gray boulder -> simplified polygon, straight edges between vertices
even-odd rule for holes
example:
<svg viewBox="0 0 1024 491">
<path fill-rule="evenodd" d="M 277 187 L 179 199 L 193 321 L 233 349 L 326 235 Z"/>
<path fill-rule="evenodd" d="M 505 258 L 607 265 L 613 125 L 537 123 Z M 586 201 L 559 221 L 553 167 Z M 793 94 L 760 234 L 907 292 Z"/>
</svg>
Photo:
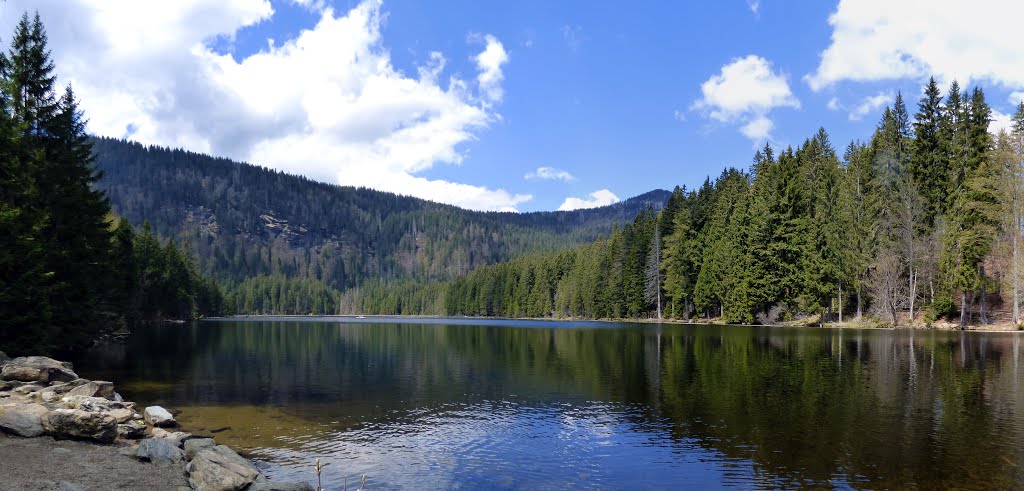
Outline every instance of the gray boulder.
<svg viewBox="0 0 1024 491">
<path fill-rule="evenodd" d="M 5 352 L 0 351 L 0 365 L 6 364 L 11 358 L 4 353 Z"/>
<path fill-rule="evenodd" d="M 0 371 L 0 379 L 7 380 L 48 383 L 53 381 L 68 382 L 80 378 L 67 365 L 51 358 L 39 356 L 13 358 L 7 362 Z"/>
<path fill-rule="evenodd" d="M 243 458 L 229 448 L 223 445 L 216 446 L 199 451 L 186 468 L 189 477 L 189 481 L 193 488 L 200 491 L 239 491 L 254 483 L 261 474 L 251 462 Z"/>
<path fill-rule="evenodd" d="M 202 450 L 215 447 L 217 445 L 212 438 L 193 438 L 184 441 L 184 448 L 185 458 L 190 461 Z"/>
<path fill-rule="evenodd" d="M 176 446 L 167 440 L 158 438 L 149 438 L 141 441 L 136 451 L 135 455 L 139 460 L 149 462 L 160 465 L 169 465 L 181 463 L 183 456 L 181 450 Z"/>
<path fill-rule="evenodd" d="M 304 482 L 279 482 L 267 480 L 259 480 L 246 489 L 249 491 L 316 491 L 314 487 L 308 483 Z"/>
<path fill-rule="evenodd" d="M 119 439 L 130 440 L 135 440 L 145 438 L 145 431 L 147 427 L 144 422 L 138 421 L 127 421 L 129 422 L 117 424 L 116 432 Z"/>
<path fill-rule="evenodd" d="M 24 384 L 19 387 L 15 388 L 13 392 L 20 395 L 27 395 L 32 394 L 39 391 L 45 387 L 35 383 L 30 383 L 28 384 Z"/>
<path fill-rule="evenodd" d="M 130 422 L 134 419 L 136 419 L 136 413 L 132 409 L 124 408 L 115 408 L 107 411 L 115 420 L 119 424 L 124 424 Z"/>
<path fill-rule="evenodd" d="M 149 406 L 151 407 L 146 407 L 143 413 L 144 419 L 150 425 L 157 427 L 172 427 L 177 425 L 177 424 L 171 413 L 162 407 L 158 406 Z"/>
<path fill-rule="evenodd" d="M 76 395 L 69 395 L 62 397 L 60 403 L 62 407 L 70 409 L 79 409 L 91 412 L 109 412 L 121 409 L 126 409 L 130 410 L 134 407 L 132 403 L 122 402 L 117 402 L 100 397 L 95 397 Z"/>
<path fill-rule="evenodd" d="M 51 390 L 60 395 L 64 395 L 76 388 L 89 383 L 89 380 L 80 378 L 67 382 L 59 382 L 57 381 L 51 382 L 47 390 Z"/>
<path fill-rule="evenodd" d="M 117 435 L 117 422 L 110 414 L 103 412 L 92 412 L 80 409 L 56 409 L 46 414 L 42 419 L 42 425 L 46 433 L 56 438 L 85 439 L 106 443 L 113 442 Z"/>
<path fill-rule="evenodd" d="M 110 400 L 114 400 L 114 386 L 112 382 L 102 381 L 91 381 L 73 388 L 66 393 L 70 396 L 77 395 L 91 397 L 98 397 Z"/>
<path fill-rule="evenodd" d="M 166 440 L 176 446 L 180 448 L 184 442 L 192 437 L 191 433 L 176 431 L 178 432 L 170 432 L 160 428 L 153 428 L 150 435 L 154 438 L 158 438 Z"/>
<path fill-rule="evenodd" d="M 25 437 L 36 437 L 41 435 L 45 432 L 42 423 L 42 418 L 46 415 L 48 411 L 44 406 L 34 403 L 27 404 L 14 404 L 0 405 L 0 430 L 20 436 Z"/>
</svg>

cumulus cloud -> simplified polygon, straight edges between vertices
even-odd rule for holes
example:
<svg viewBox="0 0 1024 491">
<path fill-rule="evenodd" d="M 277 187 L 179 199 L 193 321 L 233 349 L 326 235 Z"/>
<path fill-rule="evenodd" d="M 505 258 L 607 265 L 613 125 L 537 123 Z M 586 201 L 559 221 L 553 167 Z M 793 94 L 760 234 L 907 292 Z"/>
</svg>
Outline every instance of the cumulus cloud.
<svg viewBox="0 0 1024 491">
<path fill-rule="evenodd" d="M 756 142 L 760 142 L 766 140 L 770 135 L 770 133 L 774 126 L 774 123 L 764 115 L 758 115 L 740 128 L 741 133 L 748 138 Z"/>
<path fill-rule="evenodd" d="M 539 167 L 535 170 L 524 175 L 524 179 L 529 180 L 559 180 L 567 183 L 570 182 L 575 181 L 576 178 L 570 172 L 552 167 Z"/>
<path fill-rule="evenodd" d="M 467 144 L 499 117 L 491 106 L 501 100 L 502 67 L 509 59 L 499 39 L 486 34 L 484 51 L 474 55 L 476 78 L 444 77 L 445 55 L 433 51 L 411 76 L 395 68 L 381 36 L 382 0 L 365 0 L 347 12 L 336 12 L 317 0 L 295 0 L 318 12 L 319 20 L 290 40 L 267 41 L 267 47 L 246 57 L 215 50 L 215 40 L 231 40 L 242 28 L 273 19 L 274 11 L 268 0 L 193 0 L 164 3 L 93 0 L 36 3 L 26 0 L 10 0 L 0 5 L 4 32 L 9 32 L 22 11 L 38 9 L 49 30 L 51 48 L 62 82 L 73 82 L 93 133 L 221 155 L 345 185 L 365 186 L 478 209 L 510 209 L 531 199 L 530 195 L 418 176 L 438 164 L 461 164 Z"/>
<path fill-rule="evenodd" d="M 1011 105 L 1015 107 L 1019 106 L 1024 100 L 1024 91 L 1014 91 L 1009 95 L 1008 99 Z"/>
<path fill-rule="evenodd" d="M 890 91 L 886 92 L 884 91 L 876 94 L 867 96 L 851 108 L 849 108 L 836 97 L 831 97 L 827 104 L 828 109 L 834 111 L 849 111 L 848 118 L 851 121 L 860 121 L 865 117 L 877 112 L 881 108 L 885 106 L 895 99 L 894 93 Z"/>
<path fill-rule="evenodd" d="M 875 113 L 881 108 L 889 104 L 896 98 L 891 92 L 880 92 L 877 94 L 866 97 L 851 110 L 848 117 L 852 121 L 858 121 L 871 114 Z"/>
<path fill-rule="evenodd" d="M 989 132 L 993 134 L 997 134 L 1001 131 L 1011 132 L 1013 125 L 1012 115 L 1001 112 L 997 110 L 992 110 L 991 120 L 988 129 Z"/>
<path fill-rule="evenodd" d="M 1024 88 L 1024 57 L 1020 53 L 1018 36 L 1021 7 L 997 0 L 978 0 L 970 3 L 969 9 L 957 0 L 926 0 L 893 2 L 888 0 L 841 0 L 829 20 L 832 30 L 831 44 L 821 53 L 820 63 L 815 72 L 804 78 L 815 92 L 841 81 L 856 81 L 861 82 L 910 78 L 924 79 L 932 74 L 946 85 L 956 78 L 963 86 L 985 80 L 1010 88 Z"/>
<path fill-rule="evenodd" d="M 478 79 L 479 87 L 491 102 L 500 102 L 503 97 L 503 91 L 500 84 L 503 79 L 502 65 L 508 62 L 509 57 L 502 44 L 492 35 L 485 35 L 486 49 L 474 58 L 479 70 Z"/>
<path fill-rule="evenodd" d="M 738 58 L 723 67 L 720 73 L 711 77 L 701 85 L 702 98 L 692 104 L 691 109 L 705 112 L 713 120 L 724 123 L 740 123 L 740 132 L 756 142 L 767 138 L 773 126 L 767 114 L 773 109 L 782 107 L 799 108 L 800 103 L 791 91 L 787 78 L 783 73 L 774 71 L 770 62 L 760 56 L 750 55 L 743 58 Z"/>
<path fill-rule="evenodd" d="M 581 209 L 593 208 L 610 205 L 618 202 L 621 200 L 608 189 L 600 189 L 589 194 L 589 198 L 585 198 L 567 197 L 557 210 L 561 211 L 567 211 Z"/>
</svg>

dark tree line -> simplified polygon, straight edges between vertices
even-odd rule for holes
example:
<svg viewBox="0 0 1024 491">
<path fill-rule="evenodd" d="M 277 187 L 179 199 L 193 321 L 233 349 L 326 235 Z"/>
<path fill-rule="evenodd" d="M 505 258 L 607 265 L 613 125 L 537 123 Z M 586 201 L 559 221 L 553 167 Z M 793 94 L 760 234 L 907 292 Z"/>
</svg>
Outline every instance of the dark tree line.
<svg viewBox="0 0 1024 491">
<path fill-rule="evenodd" d="M 980 87 L 966 93 L 954 82 L 945 97 L 931 79 L 912 119 L 900 94 L 886 110 L 869 142 L 851 142 L 840 156 L 823 128 L 795 148 L 778 151 L 768 146 L 755 154 L 750 171 L 729 168 L 694 191 L 676 188 L 662 210 L 642 213 L 631 223 L 588 246 L 482 267 L 454 280 L 424 285 L 376 283 L 344 293 L 342 311 L 364 313 L 607 318 L 667 317 L 679 319 L 712 318 L 741 323 L 773 323 L 798 318 L 822 321 L 869 317 L 873 323 L 930 323 L 943 316 L 960 325 L 990 323 L 994 306 L 1000 303 L 1012 323 L 1020 323 L 1020 251 L 1024 150 L 1024 102 L 1016 113 L 1012 132 L 990 134 L 991 110 Z"/>
<path fill-rule="evenodd" d="M 72 349 L 86 344 L 134 319 L 158 316 L 191 317 L 198 309 L 176 305 L 195 291 L 162 292 L 147 301 L 136 298 L 136 288 L 148 286 L 149 263 L 167 261 L 161 268 L 190 271 L 191 259 L 171 247 L 139 248 L 129 228 L 120 227 L 114 233 L 108 197 L 93 185 L 101 178 L 93 164 L 93 140 L 85 133 L 85 121 L 70 85 L 59 92 L 48 48 L 45 30 L 38 16 L 24 15 L 16 28 L 8 51 L 0 54 L 0 349 L 15 353 L 44 352 Z M 129 263 L 138 265 L 138 269 L 121 269 Z M 153 239 L 144 232 L 142 242 Z"/>
<path fill-rule="evenodd" d="M 338 313 L 339 293 L 328 287 L 322 282 L 307 278 L 289 278 L 279 275 L 261 275 L 246 279 L 230 288 L 224 302 L 224 308 L 232 312 L 247 314 L 326 315 Z"/>
</svg>

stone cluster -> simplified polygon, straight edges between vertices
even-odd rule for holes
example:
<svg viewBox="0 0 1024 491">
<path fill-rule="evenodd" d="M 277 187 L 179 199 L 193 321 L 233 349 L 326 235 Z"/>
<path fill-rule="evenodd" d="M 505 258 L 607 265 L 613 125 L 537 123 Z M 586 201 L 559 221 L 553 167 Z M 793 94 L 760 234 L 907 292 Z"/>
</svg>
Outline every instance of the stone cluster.
<svg viewBox="0 0 1024 491">
<path fill-rule="evenodd" d="M 10 358 L 0 351 L 0 431 L 23 437 L 51 436 L 57 439 L 73 439 L 125 446 L 129 455 L 142 461 L 160 465 L 181 466 L 192 489 L 204 491 L 293 491 L 314 490 L 308 483 L 283 483 L 268 480 L 251 461 L 241 456 L 227 446 L 219 445 L 211 438 L 173 430 L 178 425 L 170 411 L 158 406 L 145 407 L 140 415 L 133 402 L 124 401 L 111 382 L 86 380 L 78 377 L 70 364 L 39 356 Z"/>
</svg>

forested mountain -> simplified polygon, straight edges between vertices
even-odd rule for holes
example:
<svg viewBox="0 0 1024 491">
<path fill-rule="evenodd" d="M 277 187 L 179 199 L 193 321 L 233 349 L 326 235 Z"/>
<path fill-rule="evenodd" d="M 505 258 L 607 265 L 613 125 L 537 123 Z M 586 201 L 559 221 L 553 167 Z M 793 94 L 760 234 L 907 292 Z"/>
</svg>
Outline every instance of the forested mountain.
<svg viewBox="0 0 1024 491">
<path fill-rule="evenodd" d="M 823 128 L 797 147 L 777 151 L 769 146 L 756 153 L 749 171 L 730 168 L 695 191 L 676 188 L 662 211 L 641 213 L 633 223 L 592 244 L 555 253 L 535 255 L 481 268 L 455 280 L 428 284 L 370 284 L 343 295 L 342 312 L 364 313 L 607 318 L 667 317 L 685 319 L 703 317 L 743 323 L 772 323 L 795 318 L 837 319 L 868 316 L 876 323 L 930 322 L 944 316 L 961 325 L 992 323 L 993 307 L 999 306 L 1005 322 L 1020 324 L 1022 261 L 1020 247 L 1024 214 L 1024 102 L 1019 106 L 1011 132 L 990 133 L 991 112 L 980 87 L 966 94 L 954 81 L 944 101 L 934 80 L 929 81 L 913 121 L 900 94 L 885 111 L 869 143 L 851 142 L 840 157 Z"/>
<path fill-rule="evenodd" d="M 574 211 L 522 213 L 477 212 L 405 196 L 367 189 L 327 184 L 257 166 L 185 151 L 153 147 L 107 138 L 94 139 L 97 168 L 104 174 L 96 186 L 106 192 L 115 211 L 138 226 L 147 220 L 158 235 L 185 240 L 197 256 L 200 270 L 233 285 L 258 276 L 269 276 L 283 281 L 311 279 L 335 290 L 344 290 L 367 282 L 404 279 L 429 280 L 453 278 L 485 265 L 527 254 L 555 250 L 592 241 L 649 208 L 660 209 L 670 193 L 659 189 L 608 207 Z"/>
</svg>

